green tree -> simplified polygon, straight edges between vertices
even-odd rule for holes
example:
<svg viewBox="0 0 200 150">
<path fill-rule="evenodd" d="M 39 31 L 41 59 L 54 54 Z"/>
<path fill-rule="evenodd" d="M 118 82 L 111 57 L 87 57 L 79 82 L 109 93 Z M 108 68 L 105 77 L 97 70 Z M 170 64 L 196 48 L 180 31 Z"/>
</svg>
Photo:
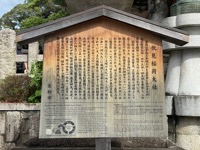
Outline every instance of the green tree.
<svg viewBox="0 0 200 150">
<path fill-rule="evenodd" d="M 3 15 L 1 19 L 0 18 L 1 27 L 8 28 L 15 30 L 20 28 L 21 26 L 21 22 L 27 18 L 28 18 L 33 15 L 33 10 L 30 8 L 29 8 L 27 4 L 20 4 L 16 6 L 11 10 L 11 11 Z"/>
<path fill-rule="evenodd" d="M 1 28 L 10 28 L 16 30 L 21 29 L 25 29 L 34 26 L 53 20 L 66 16 L 70 13 L 67 12 L 67 6 L 64 0 L 25 0 L 24 4 L 20 4 L 15 7 L 9 12 L 5 14 L 4 14 L 0 20 L 0 24 Z"/>
</svg>

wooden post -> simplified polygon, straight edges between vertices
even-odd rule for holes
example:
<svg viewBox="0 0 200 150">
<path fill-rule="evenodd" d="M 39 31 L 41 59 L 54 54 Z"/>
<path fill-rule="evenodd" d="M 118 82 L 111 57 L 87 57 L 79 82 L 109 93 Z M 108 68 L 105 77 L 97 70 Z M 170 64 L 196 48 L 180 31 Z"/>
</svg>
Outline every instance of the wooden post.
<svg viewBox="0 0 200 150">
<path fill-rule="evenodd" d="M 111 150 L 111 139 L 107 138 L 98 138 L 100 139 L 96 139 L 95 142 L 95 150 Z"/>
</svg>

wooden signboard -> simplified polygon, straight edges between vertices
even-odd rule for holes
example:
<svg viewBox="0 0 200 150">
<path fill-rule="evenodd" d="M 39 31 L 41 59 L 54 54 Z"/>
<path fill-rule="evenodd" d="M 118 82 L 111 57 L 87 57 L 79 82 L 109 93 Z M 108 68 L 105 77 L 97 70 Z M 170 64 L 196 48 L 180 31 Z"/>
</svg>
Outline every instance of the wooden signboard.
<svg viewBox="0 0 200 150">
<path fill-rule="evenodd" d="M 115 137 L 167 137 L 167 126 L 165 109 L 163 72 L 162 47 L 161 38 L 148 31 L 103 17 L 100 18 L 89 21 L 64 29 L 52 34 L 45 38 L 44 65 L 43 71 L 42 102 L 40 128 L 40 138 L 68 138 Z"/>
</svg>

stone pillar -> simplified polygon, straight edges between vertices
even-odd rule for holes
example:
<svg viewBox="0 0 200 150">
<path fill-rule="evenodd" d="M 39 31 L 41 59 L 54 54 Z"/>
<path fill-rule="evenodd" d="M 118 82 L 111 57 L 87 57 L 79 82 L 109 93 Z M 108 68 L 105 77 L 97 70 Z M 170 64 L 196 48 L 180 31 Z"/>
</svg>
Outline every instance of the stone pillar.
<svg viewBox="0 0 200 150">
<path fill-rule="evenodd" d="M 181 51 L 174 51 L 170 53 L 172 54 L 171 55 L 169 61 L 167 72 L 166 81 L 167 81 L 166 84 L 166 93 L 168 93 L 172 95 L 178 95 L 179 87 L 180 76 L 180 72 L 181 56 L 180 58 L 181 54 Z"/>
<path fill-rule="evenodd" d="M 15 31 L 14 31 L 10 29 L 5 29 L 0 31 L 0 80 L 5 78 L 5 77 L 9 75 L 13 75 L 16 74 L 16 61 L 15 63 L 16 57 L 16 44 L 15 39 L 16 41 L 16 35 Z"/>
<path fill-rule="evenodd" d="M 182 51 L 182 60 L 181 65 L 180 78 L 179 95 L 199 95 L 200 97 L 200 48 L 198 49 L 189 48 L 191 49 Z M 200 39 L 198 39 L 199 40 L 200 42 Z M 199 29 L 200 31 L 200 28 Z"/>
<path fill-rule="evenodd" d="M 36 62 L 37 61 L 37 57 L 39 53 L 39 42 L 34 42 L 29 44 L 28 53 L 28 72 L 32 71 L 31 70 L 31 67 L 32 63 Z"/>
</svg>

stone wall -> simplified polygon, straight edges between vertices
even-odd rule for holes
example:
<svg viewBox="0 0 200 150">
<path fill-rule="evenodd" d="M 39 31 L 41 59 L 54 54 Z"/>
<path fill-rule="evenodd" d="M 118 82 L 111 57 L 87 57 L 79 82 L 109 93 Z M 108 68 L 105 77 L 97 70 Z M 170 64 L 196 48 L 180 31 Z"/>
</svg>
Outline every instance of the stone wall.
<svg viewBox="0 0 200 150">
<path fill-rule="evenodd" d="M 16 147 L 26 148 L 31 147 L 91 147 L 95 147 L 95 139 L 39 139 L 39 125 L 40 117 L 39 119 L 40 109 L 40 104 L 25 104 L 15 103 L 17 104 L 11 103 L 12 104 L 4 103 L 0 103 L 0 150 L 9 150 Z M 193 148 L 200 146 L 198 142 L 200 130 L 200 118 L 196 117 L 190 118 L 192 117 L 176 116 L 173 105 L 173 97 L 167 97 L 168 101 L 167 106 L 167 110 L 169 130 L 169 139 L 161 138 L 124 138 L 112 139 L 112 143 L 111 143 L 113 147 L 134 148 L 165 148 L 171 149 L 175 148 L 173 141 L 184 147 L 189 146 Z M 197 148 L 191 150 L 198 150 Z"/>
<path fill-rule="evenodd" d="M 38 137 L 39 129 L 39 112 L 40 104 L 8 104 L 0 103 L 0 149 L 3 150 L 9 150 L 17 145 L 21 145 L 26 144 L 26 142 L 37 137 Z"/>
</svg>

